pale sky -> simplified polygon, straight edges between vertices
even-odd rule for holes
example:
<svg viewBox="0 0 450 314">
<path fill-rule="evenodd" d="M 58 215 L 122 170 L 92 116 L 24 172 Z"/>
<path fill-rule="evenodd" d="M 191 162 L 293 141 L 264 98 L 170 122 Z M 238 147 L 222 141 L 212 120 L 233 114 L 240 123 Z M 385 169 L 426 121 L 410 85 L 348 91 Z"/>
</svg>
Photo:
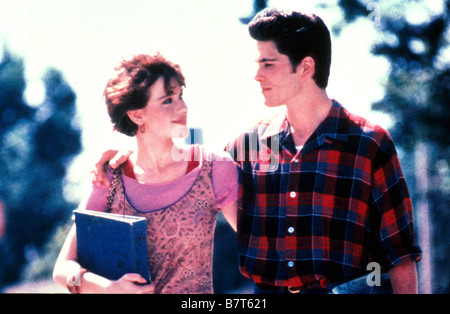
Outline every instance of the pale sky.
<svg viewBox="0 0 450 314">
<path fill-rule="evenodd" d="M 118 134 L 113 134 L 105 106 L 101 99 L 104 86 L 115 65 L 122 56 L 159 50 L 170 59 L 180 64 L 187 81 L 184 97 L 189 109 L 188 126 L 203 128 L 204 144 L 213 149 L 222 149 L 226 142 L 259 118 L 274 111 L 265 108 L 259 86 L 254 79 L 256 71 L 256 43 L 248 36 L 247 26 L 240 23 L 239 18 L 248 15 L 252 9 L 252 0 L 154 0 L 150 1 L 134 0 L 0 0 L 0 43 L 5 42 L 12 53 L 24 58 L 27 82 L 26 98 L 28 102 L 37 105 L 42 103 L 43 91 L 41 78 L 46 68 L 50 66 L 60 70 L 77 95 L 77 117 L 82 127 L 84 152 L 73 162 L 68 180 L 68 195 L 77 200 L 80 193 L 72 188 L 90 181 L 88 171 L 104 149 L 116 146 L 116 141 L 132 144 L 134 140 Z M 333 58 L 328 91 L 329 96 L 336 99 L 352 112 L 362 115 L 387 127 L 389 122 L 382 114 L 370 112 L 370 105 L 383 97 L 382 84 L 388 73 L 388 63 L 384 59 L 370 55 L 370 48 L 376 35 L 374 21 L 361 19 L 348 28 L 337 38 L 333 36 Z M 329 27 L 341 18 L 340 10 L 317 10 L 313 6 L 314 1 L 303 1 L 271 0 L 268 5 L 318 13 Z M 338 0 L 321 1 L 334 4 Z"/>
</svg>

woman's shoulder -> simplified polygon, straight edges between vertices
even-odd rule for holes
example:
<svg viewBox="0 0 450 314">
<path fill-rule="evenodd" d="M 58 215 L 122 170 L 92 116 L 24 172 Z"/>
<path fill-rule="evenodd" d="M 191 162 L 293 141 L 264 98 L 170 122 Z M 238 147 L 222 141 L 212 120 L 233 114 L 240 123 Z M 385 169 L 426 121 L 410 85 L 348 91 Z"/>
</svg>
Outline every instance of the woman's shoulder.
<svg viewBox="0 0 450 314">
<path fill-rule="evenodd" d="M 236 175 L 237 171 L 236 169 L 236 165 L 229 154 L 227 152 L 223 151 L 208 150 L 207 148 L 203 148 L 203 162 L 207 162 L 211 163 L 211 167 L 213 175 L 213 178 L 227 181 L 228 180 L 233 181 L 233 179 Z"/>
<path fill-rule="evenodd" d="M 203 146 L 198 146 L 201 151 L 202 160 L 204 161 L 213 162 L 217 162 L 217 161 L 229 163 L 233 163 L 233 161 L 229 153 L 225 151 L 215 150 L 209 149 Z"/>
<path fill-rule="evenodd" d="M 199 170 L 202 169 L 205 163 L 209 163 L 213 172 L 218 172 L 224 173 L 228 171 L 233 171 L 236 167 L 234 162 L 228 152 L 224 151 L 217 150 L 213 150 L 202 145 L 198 144 L 192 144 L 191 147 L 191 151 L 190 162 L 195 162 L 196 166 L 195 168 Z"/>
<path fill-rule="evenodd" d="M 238 177 L 236 165 L 229 154 L 224 151 L 215 151 L 204 148 L 204 162 L 208 162 L 212 163 L 211 171 L 212 182 L 216 198 L 216 202 L 217 208 L 222 208 L 236 201 L 238 194 Z"/>
</svg>

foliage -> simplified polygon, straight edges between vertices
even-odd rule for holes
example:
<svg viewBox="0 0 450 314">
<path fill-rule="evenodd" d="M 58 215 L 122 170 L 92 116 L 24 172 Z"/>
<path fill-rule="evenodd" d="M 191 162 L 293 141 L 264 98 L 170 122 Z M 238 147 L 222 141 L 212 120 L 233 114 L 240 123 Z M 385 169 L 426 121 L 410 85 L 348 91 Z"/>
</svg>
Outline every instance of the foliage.
<svg viewBox="0 0 450 314">
<path fill-rule="evenodd" d="M 23 61 L 5 49 L 0 64 L 0 175 L 0 199 L 5 206 L 6 216 L 6 234 L 0 241 L 0 287 L 4 284 L 17 280 L 24 264 L 43 246 L 59 224 L 67 219 L 74 205 L 67 202 L 64 198 L 63 192 L 66 169 L 70 161 L 81 149 L 80 130 L 76 127 L 74 117 L 76 96 L 59 71 L 50 68 L 43 77 L 46 93 L 45 101 L 36 108 L 27 105 L 24 100 L 25 82 Z"/>
<path fill-rule="evenodd" d="M 53 269 L 56 260 L 58 256 L 62 246 L 72 226 L 71 220 L 70 222 L 63 224 L 56 228 L 55 232 L 53 234 L 45 244 L 42 248 L 38 258 L 32 259 L 26 266 L 25 264 L 24 270 L 21 275 L 21 281 L 26 282 L 34 282 L 43 279 L 47 279 L 52 277 Z"/>
<path fill-rule="evenodd" d="M 450 0 L 443 2 L 443 11 L 438 13 L 427 9 L 427 2 L 418 0 L 372 1 L 377 6 L 372 6 L 373 10 L 368 10 L 367 1 L 357 0 L 340 0 L 339 4 L 344 11 L 345 20 L 351 22 L 360 17 L 372 18 L 380 36 L 379 41 L 373 45 L 373 54 L 385 57 L 390 63 L 391 67 L 388 79 L 385 86 L 385 97 L 380 101 L 373 104 L 372 109 L 389 113 L 394 119 L 394 125 L 390 131 L 394 139 L 405 149 L 412 150 L 418 141 L 425 141 L 437 145 L 446 150 L 446 156 L 450 145 L 450 139 L 447 135 L 450 131 L 450 101 L 449 97 L 450 85 L 450 70 L 448 56 L 449 43 L 448 38 L 449 29 L 448 25 Z M 421 10 L 421 14 L 429 18 L 424 21 L 416 20 L 412 15 L 412 7 Z"/>
<path fill-rule="evenodd" d="M 442 11 L 438 12 L 430 7 L 431 2 L 420 0 L 373 1 L 369 3 L 361 0 L 340 0 L 339 4 L 344 11 L 345 21 L 351 22 L 360 17 L 371 18 L 380 35 L 380 39 L 374 43 L 372 54 L 385 57 L 390 63 L 390 72 L 385 85 L 385 94 L 382 100 L 372 104 L 372 108 L 390 114 L 394 121 L 393 127 L 389 130 L 394 140 L 406 153 L 401 164 L 414 163 L 414 155 L 427 155 L 426 182 L 430 182 L 427 187 L 416 186 L 424 180 L 417 168 L 411 176 L 409 186 L 412 193 L 416 216 L 418 239 L 430 230 L 431 247 L 421 248 L 431 255 L 433 285 L 431 293 L 449 292 L 449 263 L 450 257 L 449 242 L 439 240 L 443 238 L 448 239 L 450 218 L 445 211 L 450 205 L 449 191 L 444 182 L 450 180 L 448 171 L 450 147 L 450 99 L 449 20 L 450 0 L 442 0 Z M 427 152 L 418 151 L 424 142 Z M 420 219 L 429 215 L 430 222 Z M 427 206 L 422 205 L 421 199 L 425 199 Z M 370 4 L 373 11 L 367 10 Z M 440 1 L 433 1 L 435 6 Z M 416 12 L 420 12 L 420 19 Z"/>
</svg>

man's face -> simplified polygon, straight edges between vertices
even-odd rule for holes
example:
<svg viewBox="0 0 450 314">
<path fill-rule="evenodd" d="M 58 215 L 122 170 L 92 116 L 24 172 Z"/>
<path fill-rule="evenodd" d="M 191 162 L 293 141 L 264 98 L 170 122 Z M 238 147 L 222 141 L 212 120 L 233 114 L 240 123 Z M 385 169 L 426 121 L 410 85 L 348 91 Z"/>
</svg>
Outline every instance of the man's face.
<svg viewBox="0 0 450 314">
<path fill-rule="evenodd" d="M 276 107 L 282 105 L 288 105 L 297 102 L 301 94 L 301 83 L 298 75 L 294 72 L 289 59 L 286 55 L 279 53 L 275 44 L 273 41 L 258 41 L 257 44 L 259 55 L 257 62 L 259 65 L 255 80 L 259 82 L 265 99 L 266 106 L 271 107 Z"/>
</svg>

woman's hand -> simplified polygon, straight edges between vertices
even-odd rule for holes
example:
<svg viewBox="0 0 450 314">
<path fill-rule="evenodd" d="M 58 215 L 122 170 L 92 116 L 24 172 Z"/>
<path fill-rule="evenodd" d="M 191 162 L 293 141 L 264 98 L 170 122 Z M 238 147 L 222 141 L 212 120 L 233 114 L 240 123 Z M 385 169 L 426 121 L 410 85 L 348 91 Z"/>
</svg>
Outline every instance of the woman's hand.
<svg viewBox="0 0 450 314">
<path fill-rule="evenodd" d="M 81 275 L 77 282 L 69 282 L 72 284 L 77 284 L 77 288 L 75 293 L 100 294 L 153 294 L 155 289 L 155 284 L 153 283 L 146 284 L 146 280 L 141 275 L 134 273 L 130 273 L 123 275 L 119 280 L 111 280 L 87 271 Z M 72 280 L 71 278 L 66 280 Z M 71 291 L 69 287 L 69 291 Z"/>
<path fill-rule="evenodd" d="M 146 281 L 141 275 L 133 273 L 129 273 L 122 276 L 119 280 L 111 281 L 110 285 L 105 288 L 105 293 L 110 294 L 116 294 L 120 293 L 129 294 L 153 294 L 155 289 L 155 284 L 153 283 L 146 284 Z"/>
</svg>

